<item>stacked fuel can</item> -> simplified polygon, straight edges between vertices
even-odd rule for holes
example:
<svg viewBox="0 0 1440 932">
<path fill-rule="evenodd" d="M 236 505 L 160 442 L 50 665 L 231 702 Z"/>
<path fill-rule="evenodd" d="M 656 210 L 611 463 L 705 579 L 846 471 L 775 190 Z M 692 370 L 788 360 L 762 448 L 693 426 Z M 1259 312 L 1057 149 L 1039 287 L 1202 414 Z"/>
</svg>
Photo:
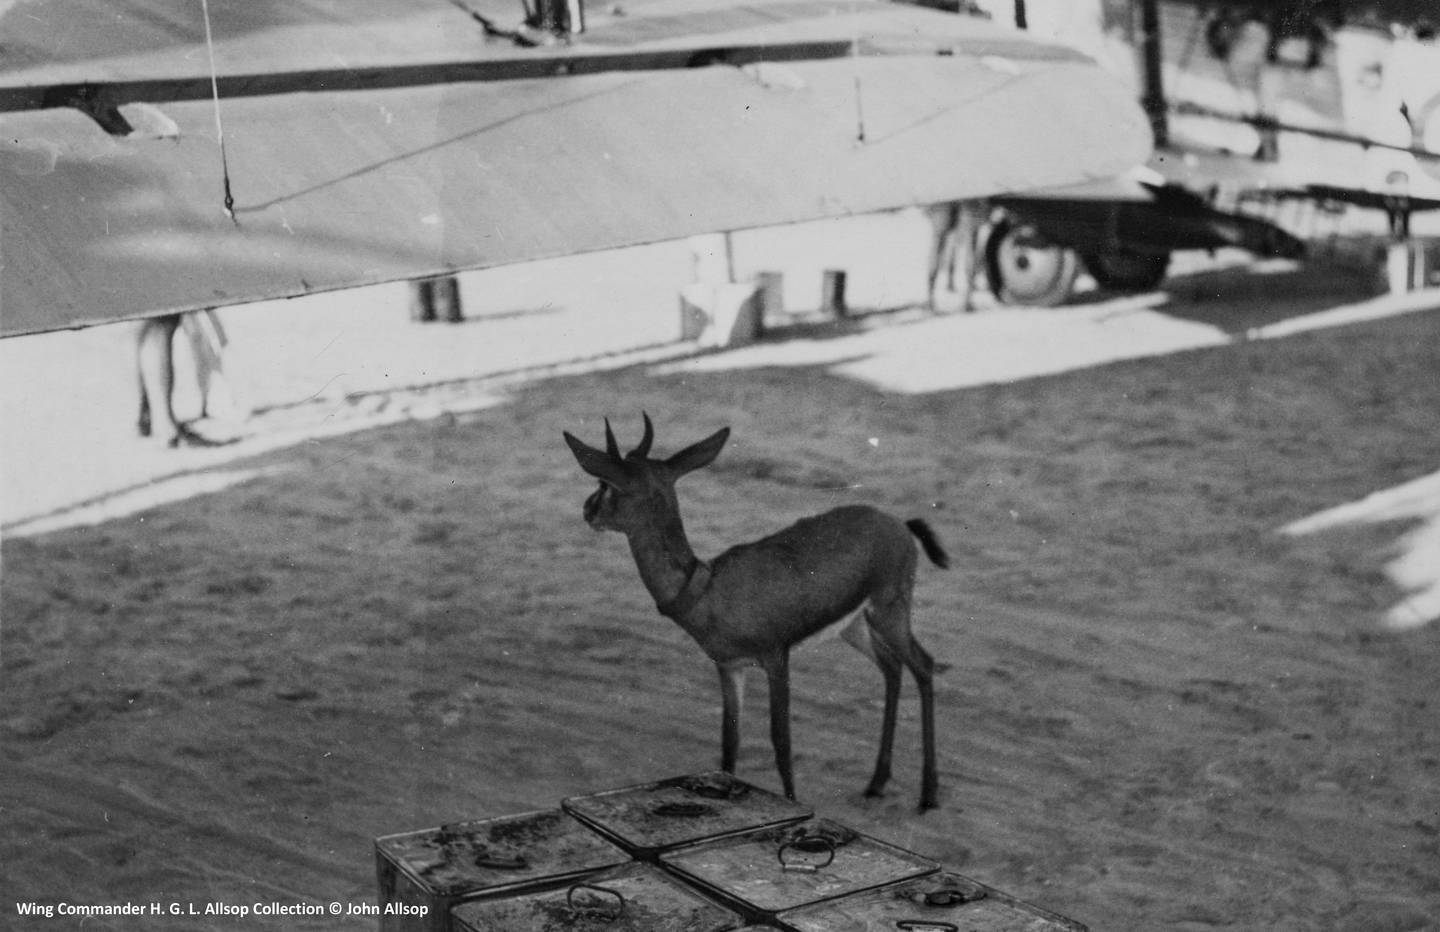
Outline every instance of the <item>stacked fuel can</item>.
<svg viewBox="0 0 1440 932">
<path fill-rule="evenodd" d="M 1085 932 L 1084 926 L 1015 899 L 919 855 L 865 835 L 723 772 L 684 776 L 565 799 L 557 809 L 459 823 L 376 839 L 382 932 L 720 932 L 770 930 L 789 932 L 874 932 L 904 929 L 916 932 Z"/>
</svg>

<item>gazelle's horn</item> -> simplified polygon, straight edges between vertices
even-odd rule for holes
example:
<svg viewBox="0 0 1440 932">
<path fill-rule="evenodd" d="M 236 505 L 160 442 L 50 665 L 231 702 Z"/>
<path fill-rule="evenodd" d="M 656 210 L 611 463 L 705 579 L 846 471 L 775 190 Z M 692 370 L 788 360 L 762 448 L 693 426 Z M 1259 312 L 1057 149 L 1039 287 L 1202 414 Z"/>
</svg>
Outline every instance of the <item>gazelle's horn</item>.
<svg viewBox="0 0 1440 932">
<path fill-rule="evenodd" d="M 607 453 L 614 459 L 621 459 L 621 455 L 619 449 L 618 444 L 614 435 L 608 417 L 605 420 L 605 429 Z"/>
<path fill-rule="evenodd" d="M 653 425 L 647 413 L 642 411 L 642 415 L 644 422 L 644 432 L 641 440 L 639 444 L 629 455 L 631 457 L 643 458 L 648 456 L 654 437 Z"/>
</svg>

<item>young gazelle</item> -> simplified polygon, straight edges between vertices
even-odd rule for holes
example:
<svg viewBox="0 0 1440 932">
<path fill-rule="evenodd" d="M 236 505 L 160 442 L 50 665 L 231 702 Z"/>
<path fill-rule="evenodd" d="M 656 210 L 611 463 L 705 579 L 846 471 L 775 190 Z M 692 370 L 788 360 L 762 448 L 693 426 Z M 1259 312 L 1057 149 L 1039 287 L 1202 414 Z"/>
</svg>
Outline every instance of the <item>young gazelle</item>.
<svg viewBox="0 0 1440 932">
<path fill-rule="evenodd" d="M 768 537 L 730 548 L 709 562 L 697 559 L 685 535 L 674 486 L 679 477 L 712 463 L 729 436 L 728 427 L 666 459 L 649 459 L 654 426 L 645 414 L 643 440 L 624 457 L 606 420 L 606 451 L 590 447 L 567 432 L 563 435 L 583 470 L 600 480 L 600 488 L 585 501 L 583 515 L 592 528 L 625 533 L 643 582 L 661 612 L 689 633 L 719 668 L 723 699 L 722 769 L 733 772 L 737 757 L 744 671 L 753 662 L 764 668 L 769 683 L 772 745 L 785 795 L 794 798 L 789 721 L 788 649 L 800 641 L 860 610 L 842 636 L 879 666 L 885 682 L 884 717 L 877 763 L 865 795 L 878 796 L 889 778 L 902 668 L 909 668 L 917 683 L 922 709 L 923 768 L 920 810 L 938 805 L 932 677 L 935 662 L 911 635 L 910 610 L 917 559 L 912 534 L 935 565 L 945 567 L 948 559 L 928 525 L 919 519 L 903 522 L 870 506 L 844 506 L 800 521 Z"/>
</svg>

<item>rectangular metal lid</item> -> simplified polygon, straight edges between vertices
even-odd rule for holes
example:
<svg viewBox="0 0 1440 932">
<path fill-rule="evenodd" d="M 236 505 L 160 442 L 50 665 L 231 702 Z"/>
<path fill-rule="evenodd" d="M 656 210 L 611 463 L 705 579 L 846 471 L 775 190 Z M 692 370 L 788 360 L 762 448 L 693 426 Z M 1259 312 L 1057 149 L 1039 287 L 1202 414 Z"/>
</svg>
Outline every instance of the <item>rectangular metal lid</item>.
<svg viewBox="0 0 1440 932">
<path fill-rule="evenodd" d="M 753 786 L 726 773 L 718 771 L 685 776 L 562 800 L 564 810 L 613 840 L 638 857 L 648 857 L 664 849 L 731 835 L 759 828 L 801 821 L 814 815 L 811 810 L 785 798 Z"/>
<path fill-rule="evenodd" d="M 869 837 L 831 820 L 816 819 L 797 825 L 780 826 L 662 854 L 660 863 L 726 901 L 765 914 L 772 914 L 937 871 L 939 865 L 923 857 Z"/>
<path fill-rule="evenodd" d="M 483 820 L 447 824 L 437 828 L 377 838 L 376 850 L 422 887 L 439 896 L 458 896 L 514 890 L 627 862 L 626 854 L 557 808 Z"/>
<path fill-rule="evenodd" d="M 455 907 L 450 914 L 456 932 L 633 932 L 723 932 L 740 929 L 744 924 L 742 917 L 688 889 L 651 865 L 633 863 L 545 889 L 503 897 L 470 901 Z"/>
<path fill-rule="evenodd" d="M 893 932 L 898 928 L 917 930 L 965 929 L 975 932 L 1087 932 L 1083 925 L 1018 900 L 978 882 L 951 872 L 942 872 L 783 913 L 776 920 L 792 932 Z"/>
</svg>

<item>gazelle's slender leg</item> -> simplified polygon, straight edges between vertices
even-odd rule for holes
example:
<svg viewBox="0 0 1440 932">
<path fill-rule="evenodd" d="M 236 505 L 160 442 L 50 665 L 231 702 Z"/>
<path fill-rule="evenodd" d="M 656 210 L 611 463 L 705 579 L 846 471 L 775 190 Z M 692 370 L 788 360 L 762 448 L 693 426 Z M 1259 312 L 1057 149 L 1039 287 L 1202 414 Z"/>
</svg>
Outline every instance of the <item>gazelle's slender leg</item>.
<svg viewBox="0 0 1440 932">
<path fill-rule="evenodd" d="M 871 630 L 874 609 L 867 605 L 842 631 L 841 638 L 872 661 L 881 671 L 884 681 L 884 707 L 879 748 L 874 773 L 865 791 L 867 798 L 880 796 L 891 775 L 891 765 L 899 695 L 902 683 L 903 663 Z"/>
<path fill-rule="evenodd" d="M 867 797 L 879 797 L 891 775 L 891 766 L 899 698 L 902 682 L 902 663 L 881 643 L 876 643 L 873 656 L 884 678 L 884 702 L 881 735 L 874 773 L 865 791 Z"/>
<path fill-rule="evenodd" d="M 882 795 L 883 788 L 890 778 L 899 696 L 901 689 L 904 664 L 899 654 L 884 639 L 889 619 L 879 620 L 875 606 L 869 604 L 842 632 L 842 638 L 872 660 L 881 671 L 884 681 L 884 701 L 881 735 L 874 773 L 865 791 L 866 797 L 876 797 Z"/>
<path fill-rule="evenodd" d="M 746 667 L 744 663 L 717 664 L 721 682 L 722 700 L 722 771 L 733 774 L 737 762 L 739 743 L 739 727 L 744 697 L 744 679 Z"/>
<path fill-rule="evenodd" d="M 789 714 L 789 688 L 788 649 L 781 649 L 761 659 L 767 675 L 769 688 L 771 739 L 785 797 L 795 799 Z"/>
<path fill-rule="evenodd" d="M 938 780 L 936 756 L 936 740 L 934 715 L 933 676 L 935 665 L 933 659 L 914 638 L 910 637 L 906 663 L 916 680 L 921 706 L 923 755 L 922 776 L 922 787 L 919 807 L 922 812 L 938 806 Z"/>
</svg>

